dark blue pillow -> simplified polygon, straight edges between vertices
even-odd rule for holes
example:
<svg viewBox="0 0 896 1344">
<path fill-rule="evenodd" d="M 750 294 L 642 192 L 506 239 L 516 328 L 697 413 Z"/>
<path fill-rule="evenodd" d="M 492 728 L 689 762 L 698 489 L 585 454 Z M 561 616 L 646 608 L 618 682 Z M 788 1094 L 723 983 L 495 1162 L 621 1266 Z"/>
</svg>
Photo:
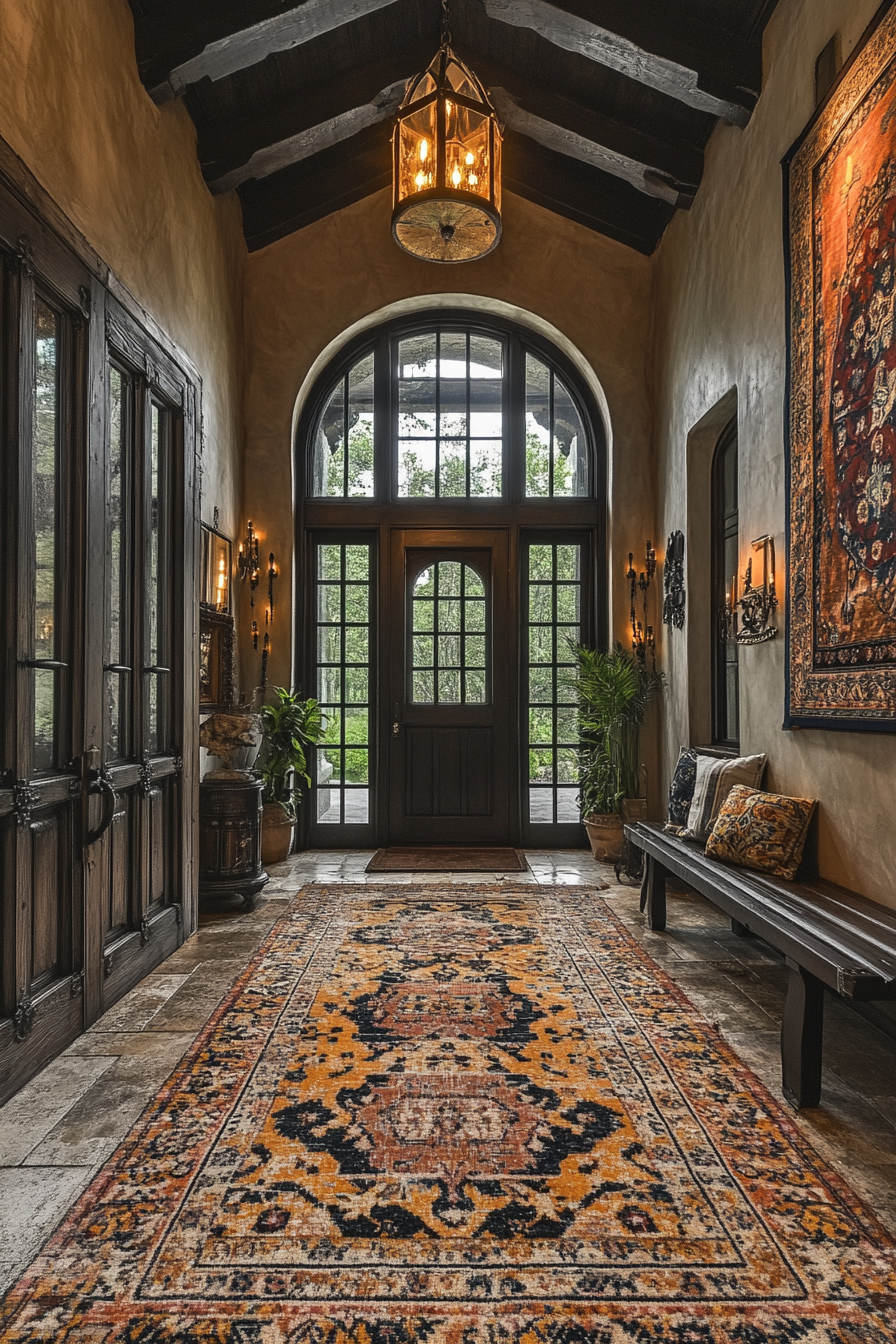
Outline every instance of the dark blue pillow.
<svg viewBox="0 0 896 1344">
<path fill-rule="evenodd" d="M 670 786 L 668 817 L 668 825 L 676 827 L 685 827 L 694 793 L 696 774 L 697 749 L 682 747 Z"/>
</svg>

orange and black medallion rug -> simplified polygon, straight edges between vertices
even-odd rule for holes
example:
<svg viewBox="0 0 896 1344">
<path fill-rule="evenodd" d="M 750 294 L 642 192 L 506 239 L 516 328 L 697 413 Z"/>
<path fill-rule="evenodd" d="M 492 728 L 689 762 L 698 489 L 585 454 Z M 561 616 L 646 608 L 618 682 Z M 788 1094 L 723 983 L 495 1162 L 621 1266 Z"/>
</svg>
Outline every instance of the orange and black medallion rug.
<svg viewBox="0 0 896 1344">
<path fill-rule="evenodd" d="M 0 1317 L 1 1340 L 133 1344 L 664 1344 L 879 1344 L 896 1339 L 896 1245 L 885 1230 L 801 1137 L 796 1126 L 615 918 L 609 902 L 583 888 L 307 887 L 276 926 L 169 1082 L 9 1296 Z"/>
</svg>

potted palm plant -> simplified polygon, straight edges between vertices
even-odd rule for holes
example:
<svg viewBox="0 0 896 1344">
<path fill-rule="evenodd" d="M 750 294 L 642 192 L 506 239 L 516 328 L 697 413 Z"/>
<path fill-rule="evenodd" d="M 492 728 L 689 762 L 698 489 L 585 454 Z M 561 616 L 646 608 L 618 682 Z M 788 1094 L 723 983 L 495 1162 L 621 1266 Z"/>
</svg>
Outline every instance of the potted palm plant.
<svg viewBox="0 0 896 1344">
<path fill-rule="evenodd" d="M 262 860 L 266 863 L 281 862 L 290 851 L 297 807 L 301 799 L 301 779 L 310 784 L 306 751 L 321 739 L 325 728 L 318 700 L 303 699 L 299 693 L 277 686 L 274 691 L 276 702 L 262 705 L 259 711 L 264 739 L 264 752 L 260 772 L 264 785 L 264 803 L 262 815 Z"/>
<path fill-rule="evenodd" d="M 615 863 L 622 855 L 625 821 L 643 815 L 646 807 L 640 758 L 640 736 L 647 710 L 665 686 L 665 675 L 644 663 L 617 644 L 610 652 L 578 644 L 572 646 L 577 670 L 572 680 L 577 700 L 581 744 L 579 752 L 579 802 L 594 857 Z"/>
</svg>

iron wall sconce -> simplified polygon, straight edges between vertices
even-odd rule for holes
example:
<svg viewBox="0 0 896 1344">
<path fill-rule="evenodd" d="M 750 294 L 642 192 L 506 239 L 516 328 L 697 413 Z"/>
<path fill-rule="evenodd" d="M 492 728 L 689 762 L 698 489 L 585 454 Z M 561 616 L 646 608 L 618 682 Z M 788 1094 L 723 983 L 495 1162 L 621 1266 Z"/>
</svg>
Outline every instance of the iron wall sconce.
<svg viewBox="0 0 896 1344">
<path fill-rule="evenodd" d="M 773 537 L 765 535 L 752 542 L 753 553 L 762 552 L 763 572 L 761 583 L 753 583 L 753 555 L 749 558 L 744 574 L 741 595 L 737 594 L 737 575 L 732 576 L 731 586 L 721 615 L 720 636 L 723 641 L 732 640 L 739 644 L 750 645 L 766 642 L 776 637 L 778 628 L 770 625 L 770 619 L 778 604 L 775 582 L 775 550 Z"/>
<path fill-rule="evenodd" d="M 250 519 L 247 525 L 246 539 L 240 543 L 237 560 L 237 567 L 240 579 L 249 583 L 250 593 L 251 623 L 250 627 L 253 650 L 258 651 L 261 634 L 255 612 L 255 592 L 259 585 L 261 576 L 261 567 L 259 551 L 259 538 Z M 274 581 L 280 572 L 275 562 L 275 554 L 270 551 L 267 569 L 267 588 L 268 602 L 265 612 L 264 626 L 271 627 L 274 619 Z M 262 646 L 260 689 L 266 688 L 268 662 L 271 650 L 271 640 L 269 632 L 265 629 Z"/>
<path fill-rule="evenodd" d="M 645 551 L 645 569 L 638 574 L 634 567 L 634 554 L 629 552 L 629 565 L 626 576 L 630 584 L 630 615 L 632 635 L 632 650 L 641 663 L 645 663 L 648 650 L 655 657 L 655 640 L 653 626 L 647 623 L 647 593 L 656 571 L 656 551 L 648 539 Z M 642 593 L 643 621 L 637 619 L 636 604 L 638 591 Z"/>
</svg>

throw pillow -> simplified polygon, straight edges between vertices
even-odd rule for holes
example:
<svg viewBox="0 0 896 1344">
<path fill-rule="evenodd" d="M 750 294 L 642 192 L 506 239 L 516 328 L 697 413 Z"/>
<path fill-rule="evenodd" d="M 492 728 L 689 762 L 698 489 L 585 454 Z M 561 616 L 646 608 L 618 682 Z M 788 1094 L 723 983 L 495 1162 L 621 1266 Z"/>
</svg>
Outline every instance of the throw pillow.
<svg viewBox="0 0 896 1344">
<path fill-rule="evenodd" d="M 731 788 L 737 785 L 745 785 L 753 789 L 759 786 L 767 760 L 765 753 L 753 756 L 733 758 L 720 758 L 698 755 L 696 765 L 696 774 L 693 798 L 689 809 L 685 836 L 705 843 L 713 826 L 716 817 Z"/>
<path fill-rule="evenodd" d="M 773 794 L 738 785 L 731 789 L 719 812 L 706 845 L 707 855 L 792 881 L 798 869 L 816 801 Z"/>
<path fill-rule="evenodd" d="M 693 795 L 696 776 L 697 748 L 682 747 L 670 786 L 667 827 L 671 830 L 685 827 Z"/>
</svg>

